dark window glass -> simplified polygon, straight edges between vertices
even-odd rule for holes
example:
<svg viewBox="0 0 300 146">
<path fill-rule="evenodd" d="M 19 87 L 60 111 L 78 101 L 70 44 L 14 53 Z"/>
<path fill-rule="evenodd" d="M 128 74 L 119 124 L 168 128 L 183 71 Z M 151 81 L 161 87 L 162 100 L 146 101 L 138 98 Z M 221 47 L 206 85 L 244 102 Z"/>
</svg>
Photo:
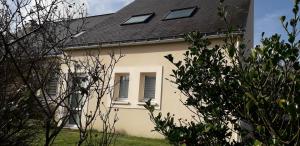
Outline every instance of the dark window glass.
<svg viewBox="0 0 300 146">
<path fill-rule="evenodd" d="M 165 20 L 174 19 L 180 18 L 191 17 L 195 11 L 197 9 L 194 7 L 192 8 L 181 9 L 175 10 L 171 10 L 171 12 L 169 12 L 169 13 L 165 18 Z"/>
<path fill-rule="evenodd" d="M 129 76 L 127 75 L 123 75 L 125 76 L 120 76 L 120 83 L 119 94 L 119 98 L 123 99 L 127 99 L 128 97 L 128 90 L 129 80 Z"/>
<path fill-rule="evenodd" d="M 155 89 L 156 77 L 154 76 L 145 76 L 145 80 L 144 91 L 144 100 L 146 101 L 150 99 L 154 99 L 155 97 Z"/>
<path fill-rule="evenodd" d="M 150 14 L 139 15 L 133 16 L 127 20 L 127 21 L 122 24 L 124 25 L 129 24 L 144 23 L 148 21 L 154 14 L 152 13 Z"/>
<path fill-rule="evenodd" d="M 74 92 L 70 97 L 69 101 L 70 107 L 70 115 L 71 113 L 69 120 L 69 124 L 73 125 L 77 123 L 78 125 L 79 121 L 79 117 L 81 113 L 81 105 L 80 105 L 83 97 L 82 93 L 79 90 L 79 88 L 87 86 L 86 85 L 86 78 L 84 77 L 77 77 L 72 80 L 72 81 Z"/>
<path fill-rule="evenodd" d="M 58 76 L 54 74 L 54 75 L 51 76 L 49 81 L 48 82 L 47 86 L 46 87 L 46 92 L 47 92 L 49 96 L 53 97 L 56 96 L 57 91 L 58 77 Z"/>
<path fill-rule="evenodd" d="M 79 116 L 80 112 L 80 111 L 75 110 L 71 110 L 70 114 L 69 123 L 71 125 L 79 124 L 79 118 L 80 114 Z"/>
<path fill-rule="evenodd" d="M 87 31 L 82 31 L 78 33 L 73 36 L 72 37 L 72 38 L 76 38 L 80 36 L 86 32 Z"/>
</svg>

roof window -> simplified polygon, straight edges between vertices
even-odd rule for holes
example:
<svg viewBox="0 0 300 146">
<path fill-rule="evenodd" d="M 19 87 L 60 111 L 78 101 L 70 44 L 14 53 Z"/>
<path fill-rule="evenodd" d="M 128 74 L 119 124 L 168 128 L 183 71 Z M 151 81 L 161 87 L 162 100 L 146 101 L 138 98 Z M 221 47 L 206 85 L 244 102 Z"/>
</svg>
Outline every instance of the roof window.
<svg viewBox="0 0 300 146">
<path fill-rule="evenodd" d="M 196 11 L 197 7 L 189 7 L 191 8 L 175 9 L 170 11 L 163 20 L 179 19 L 180 18 L 192 17 L 193 15 Z"/>
<path fill-rule="evenodd" d="M 125 22 L 120 25 L 123 25 L 134 24 L 141 23 L 145 23 L 149 21 L 154 15 L 154 13 L 148 13 L 150 14 L 135 15 L 131 17 Z"/>
<path fill-rule="evenodd" d="M 72 36 L 72 38 L 76 38 L 85 33 L 87 31 L 84 30 Z"/>
</svg>

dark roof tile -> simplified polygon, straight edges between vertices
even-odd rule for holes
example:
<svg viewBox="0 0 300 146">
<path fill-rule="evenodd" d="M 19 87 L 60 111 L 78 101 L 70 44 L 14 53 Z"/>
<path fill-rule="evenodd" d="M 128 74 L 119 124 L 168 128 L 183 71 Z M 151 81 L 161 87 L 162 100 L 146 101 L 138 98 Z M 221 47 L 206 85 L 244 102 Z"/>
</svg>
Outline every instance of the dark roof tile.
<svg viewBox="0 0 300 146">
<path fill-rule="evenodd" d="M 87 32 L 75 39 L 73 39 L 69 45 L 73 46 L 89 44 L 93 44 L 117 42 L 144 40 L 156 38 L 165 38 L 175 36 L 179 36 L 192 31 L 197 31 L 209 34 L 219 32 L 225 29 L 225 24 L 218 15 L 218 9 L 219 0 L 135 0 L 135 1 L 114 14 L 101 16 L 89 17 L 88 19 L 91 23 L 87 28 Z M 229 23 L 237 29 L 245 29 L 250 4 L 250 0 L 227 0 L 225 3 L 228 9 Z M 197 11 L 193 17 L 170 20 L 162 20 L 168 14 L 170 10 L 185 8 L 197 6 Z M 147 13 L 155 13 L 154 17 L 149 22 L 129 25 L 120 25 L 134 15 L 146 14 Z"/>
</svg>

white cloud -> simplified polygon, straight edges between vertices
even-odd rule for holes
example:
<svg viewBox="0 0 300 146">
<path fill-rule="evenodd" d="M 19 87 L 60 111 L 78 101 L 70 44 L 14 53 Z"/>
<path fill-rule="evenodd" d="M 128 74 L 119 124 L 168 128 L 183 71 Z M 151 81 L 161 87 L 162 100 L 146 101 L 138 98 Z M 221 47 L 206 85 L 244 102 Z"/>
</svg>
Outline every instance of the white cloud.
<svg viewBox="0 0 300 146">
<path fill-rule="evenodd" d="M 78 10 L 82 10 L 86 12 L 87 10 L 88 15 L 95 15 L 111 13 L 115 12 L 132 2 L 133 0 L 63 0 L 58 2 L 64 2 L 58 4 L 58 8 L 56 14 L 60 14 L 64 16 L 61 17 L 67 17 L 68 14 L 65 12 L 70 12 L 71 14 L 75 13 L 74 17 L 80 17 L 79 12 Z M 30 3 L 25 7 L 21 9 L 23 17 L 29 14 L 32 9 L 36 12 L 35 0 L 26 0 Z M 41 0 L 42 5 L 48 5 L 54 0 Z M 33 18 L 27 17 L 24 19 L 29 20 Z M 73 3 L 72 8 L 68 6 Z M 35 18 L 34 14 L 32 14 L 32 17 Z M 83 4 L 85 5 L 83 7 L 82 3 Z"/>
<path fill-rule="evenodd" d="M 118 10 L 132 2 L 134 0 L 86 0 L 87 3 L 88 15 L 95 15 L 111 13 L 118 11 Z"/>
</svg>

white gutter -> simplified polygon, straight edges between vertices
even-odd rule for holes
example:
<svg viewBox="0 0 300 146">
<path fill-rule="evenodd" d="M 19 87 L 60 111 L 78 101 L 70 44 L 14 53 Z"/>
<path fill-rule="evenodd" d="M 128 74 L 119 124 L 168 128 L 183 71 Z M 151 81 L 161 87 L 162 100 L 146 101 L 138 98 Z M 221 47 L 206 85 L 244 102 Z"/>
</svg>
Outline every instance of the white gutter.
<svg viewBox="0 0 300 146">
<path fill-rule="evenodd" d="M 116 47 L 133 46 L 145 45 L 160 44 L 170 43 L 183 42 L 185 41 L 184 38 L 172 38 L 168 39 L 164 39 L 150 40 L 139 41 L 133 42 L 135 41 L 129 42 L 122 42 L 110 43 L 106 43 L 93 45 L 77 46 L 67 47 L 63 50 L 69 51 L 70 50 L 92 49 L 99 48 L 107 47 L 106 48 Z M 217 34 L 215 35 L 211 35 L 205 37 L 209 39 L 225 38 L 226 36 L 226 34 Z M 233 35 L 242 35 L 245 33 L 233 33 Z"/>
<path fill-rule="evenodd" d="M 114 43 L 108 44 L 110 43 L 104 44 L 93 45 L 79 46 L 69 47 L 65 48 L 66 51 L 71 50 L 89 49 L 101 48 L 106 47 L 106 48 L 117 47 L 132 46 L 147 45 L 156 44 L 171 43 L 182 42 L 185 40 L 182 38 L 178 38 L 174 39 L 169 39 L 159 40 L 147 41 L 131 42 L 122 42 Z"/>
</svg>

